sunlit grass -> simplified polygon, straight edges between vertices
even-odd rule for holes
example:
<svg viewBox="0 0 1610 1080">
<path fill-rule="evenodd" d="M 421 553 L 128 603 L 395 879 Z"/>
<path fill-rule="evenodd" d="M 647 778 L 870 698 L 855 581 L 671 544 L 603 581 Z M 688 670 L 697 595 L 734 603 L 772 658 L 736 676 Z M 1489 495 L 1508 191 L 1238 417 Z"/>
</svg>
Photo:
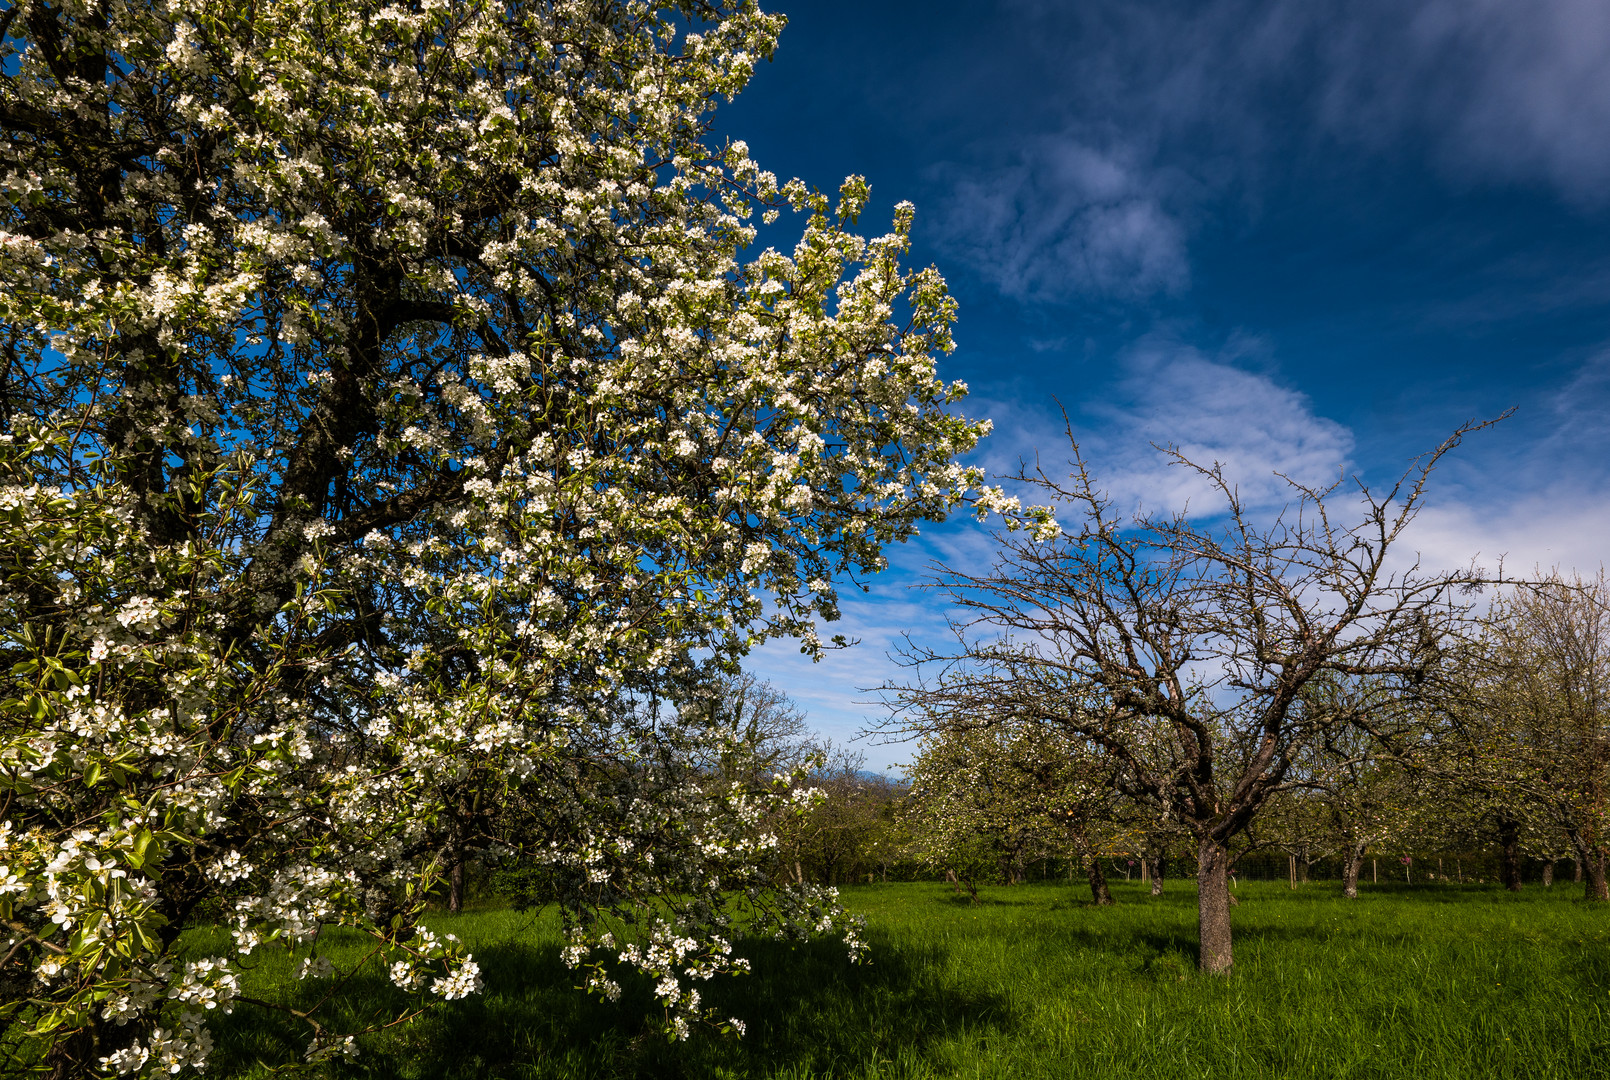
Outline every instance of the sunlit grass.
<svg viewBox="0 0 1610 1080">
<path fill-rule="evenodd" d="M 1194 889 L 1179 882 L 1154 901 L 1135 883 L 1118 882 L 1116 907 L 1099 910 L 1074 886 L 1042 884 L 983 889 L 978 907 L 936 883 L 847 889 L 848 904 L 868 917 L 873 963 L 853 968 L 830 942 L 792 949 L 769 941 L 747 943 L 757 974 L 710 984 L 705 997 L 750 1025 L 742 1042 L 706 1035 L 675 1047 L 654 1036 L 645 988 L 610 1006 L 572 990 L 575 976 L 560 965 L 553 918 L 500 910 L 434 918 L 432 925 L 466 938 L 484 968 L 488 990 L 477 998 L 444 1006 L 409 1027 L 368 1039 L 358 1060 L 333 1070 L 339 1075 L 431 1078 L 734 1077 L 803 1078 L 942 1077 L 1610 1077 L 1610 911 L 1579 902 L 1569 886 L 1510 895 L 1489 887 L 1377 888 L 1348 903 L 1332 885 L 1241 884 L 1236 912 L 1236 969 L 1227 979 L 1194 972 Z M 221 1076 L 253 1075 L 252 1061 L 297 1058 L 306 1042 L 299 1028 L 243 1008 L 223 1028 L 217 1063 Z M 317 988 L 291 980 L 289 961 L 266 955 L 248 989 L 304 1002 Z M 377 972 L 339 998 L 350 1022 L 402 1001 Z"/>
</svg>

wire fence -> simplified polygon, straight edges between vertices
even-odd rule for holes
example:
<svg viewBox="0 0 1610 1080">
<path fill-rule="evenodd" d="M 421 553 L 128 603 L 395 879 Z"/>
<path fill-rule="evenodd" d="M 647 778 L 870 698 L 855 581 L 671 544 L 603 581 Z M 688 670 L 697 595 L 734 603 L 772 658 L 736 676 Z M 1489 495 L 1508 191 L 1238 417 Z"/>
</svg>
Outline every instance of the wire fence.
<svg viewBox="0 0 1610 1080">
<path fill-rule="evenodd" d="M 1498 882 L 1502 879 L 1502 861 L 1500 855 L 1480 852 L 1424 855 L 1367 855 L 1360 866 L 1359 881 L 1364 883 L 1435 884 L 1478 884 Z M 1309 860 L 1279 852 L 1261 852 L 1243 856 L 1233 865 L 1233 874 L 1242 881 L 1341 882 L 1346 874 L 1346 860 L 1332 857 Z M 1520 866 L 1521 883 L 1581 882 L 1580 867 L 1571 860 L 1523 859 Z M 1169 876 L 1195 876 L 1195 862 L 1178 858 L 1166 869 Z"/>
</svg>

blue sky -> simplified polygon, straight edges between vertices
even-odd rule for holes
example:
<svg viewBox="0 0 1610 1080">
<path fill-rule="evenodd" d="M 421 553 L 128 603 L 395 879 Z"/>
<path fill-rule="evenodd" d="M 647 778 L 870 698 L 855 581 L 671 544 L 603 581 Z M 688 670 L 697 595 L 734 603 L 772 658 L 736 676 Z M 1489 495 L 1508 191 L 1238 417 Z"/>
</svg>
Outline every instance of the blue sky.
<svg viewBox="0 0 1610 1080">
<path fill-rule="evenodd" d="M 997 432 L 979 458 L 996 470 L 1038 450 L 1061 463 L 1059 401 L 1066 407 L 1099 475 L 1116 493 L 1163 509 L 1187 495 L 1149 445 L 1169 441 L 1227 463 L 1245 490 L 1278 500 L 1273 468 L 1316 479 L 1344 470 L 1380 482 L 1464 421 L 1516 409 L 1513 418 L 1471 440 L 1441 472 L 1414 539 L 1429 560 L 1598 570 L 1610 545 L 1610 9 L 1602 0 L 1262 0 L 943 3 L 795 0 L 777 56 L 718 117 L 718 132 L 746 139 L 764 167 L 830 189 L 852 171 L 871 180 L 874 212 L 910 198 L 919 207 L 913 262 L 938 264 L 959 300 L 958 349 L 941 371 L 972 386 L 969 412 L 994 418 Z M 900 677 L 888 655 L 904 630 L 926 637 L 944 627 L 939 599 L 911 588 L 936 557 L 968 570 L 988 566 L 988 531 L 953 521 L 890 553 L 891 570 L 846 604 L 843 631 L 862 638 L 859 647 L 812 666 L 784 642 L 758 651 L 749 667 L 789 692 L 827 735 L 846 739 L 879 711 L 859 689 Z M 902 747 L 862 744 L 875 768 L 905 760 Z"/>
</svg>

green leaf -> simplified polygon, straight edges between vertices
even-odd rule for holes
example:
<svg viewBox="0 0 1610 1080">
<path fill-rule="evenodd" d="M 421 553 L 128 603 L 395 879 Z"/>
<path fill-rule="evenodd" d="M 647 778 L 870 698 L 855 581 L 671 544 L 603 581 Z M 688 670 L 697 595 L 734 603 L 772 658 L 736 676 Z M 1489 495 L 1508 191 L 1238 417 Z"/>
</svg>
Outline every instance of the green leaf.
<svg viewBox="0 0 1610 1080">
<path fill-rule="evenodd" d="M 143 868 L 145 861 L 146 852 L 153 839 L 153 835 L 149 830 L 141 829 L 134 839 L 133 844 L 128 854 L 128 859 L 131 865 L 137 869 Z"/>
</svg>

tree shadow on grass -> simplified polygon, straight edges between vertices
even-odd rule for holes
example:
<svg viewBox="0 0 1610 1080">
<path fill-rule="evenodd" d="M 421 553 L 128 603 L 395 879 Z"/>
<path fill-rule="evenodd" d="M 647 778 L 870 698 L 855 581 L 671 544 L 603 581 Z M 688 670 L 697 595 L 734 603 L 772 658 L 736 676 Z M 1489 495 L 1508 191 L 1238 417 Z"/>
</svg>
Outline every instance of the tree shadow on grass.
<svg viewBox="0 0 1610 1080">
<path fill-rule="evenodd" d="M 704 1030 L 677 1044 L 658 1033 L 659 1014 L 646 983 L 629 986 L 620 1003 L 605 1003 L 576 989 L 580 975 L 562 965 L 556 944 L 482 943 L 475 951 L 486 985 L 481 995 L 441 1005 L 411 1024 L 365 1039 L 357 1059 L 326 1065 L 330 1076 L 411 1080 L 527 1080 L 795 1076 L 856 1074 L 868 1061 L 921 1054 L 935 1042 L 959 1031 L 1007 1031 L 1015 1022 L 1003 996 L 957 986 L 948 976 L 941 951 L 891 942 L 874 933 L 871 964 L 850 965 L 843 944 L 825 941 L 793 945 L 766 940 L 744 941 L 738 950 L 752 961 L 754 974 L 713 980 L 698 987 L 706 1004 L 745 1022 L 748 1032 L 741 1040 Z M 288 1064 L 301 1058 L 308 1041 L 305 1027 L 287 1015 L 243 1008 L 218 1025 L 217 1075 L 231 1077 L 261 1075 L 259 1062 Z M 350 981 L 337 1002 L 331 1027 L 356 1026 L 379 1009 L 396 1009 L 406 1001 L 377 968 Z M 282 988 L 283 1002 L 301 1007 L 313 1000 L 316 987 L 293 984 Z"/>
</svg>

